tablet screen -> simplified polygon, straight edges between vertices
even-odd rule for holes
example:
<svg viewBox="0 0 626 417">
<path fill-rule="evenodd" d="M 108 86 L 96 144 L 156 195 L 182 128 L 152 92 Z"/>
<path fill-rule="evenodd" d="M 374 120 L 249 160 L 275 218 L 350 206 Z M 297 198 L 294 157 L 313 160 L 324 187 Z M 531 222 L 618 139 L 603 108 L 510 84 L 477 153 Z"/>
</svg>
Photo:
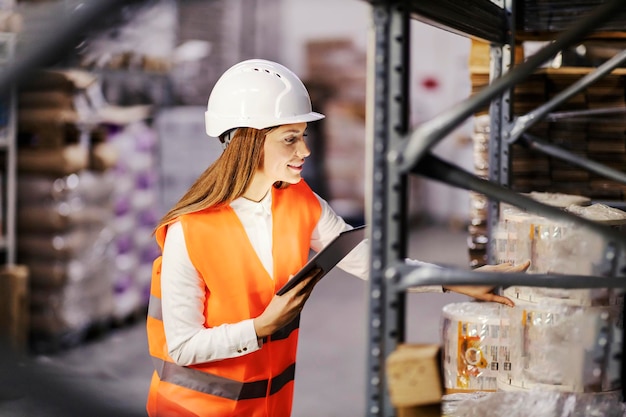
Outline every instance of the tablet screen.
<svg viewBox="0 0 626 417">
<path fill-rule="evenodd" d="M 360 226 L 341 233 L 319 252 L 310 259 L 276 294 L 282 295 L 291 289 L 300 282 L 307 277 L 310 272 L 316 269 L 320 270 L 321 274 L 320 278 L 328 273 L 333 267 L 359 244 L 365 237 L 366 226 Z"/>
</svg>

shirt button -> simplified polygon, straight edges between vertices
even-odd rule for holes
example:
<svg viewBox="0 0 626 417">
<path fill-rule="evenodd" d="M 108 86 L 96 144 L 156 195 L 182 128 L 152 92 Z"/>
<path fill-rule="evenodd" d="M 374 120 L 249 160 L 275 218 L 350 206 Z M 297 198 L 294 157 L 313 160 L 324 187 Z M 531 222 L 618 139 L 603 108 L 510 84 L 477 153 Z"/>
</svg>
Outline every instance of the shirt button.
<svg viewBox="0 0 626 417">
<path fill-rule="evenodd" d="M 247 347 L 245 347 L 244 346 L 243 351 L 247 351 Z"/>
<path fill-rule="evenodd" d="M 238 353 L 242 353 L 242 350 L 240 349 L 237 350 Z"/>
</svg>

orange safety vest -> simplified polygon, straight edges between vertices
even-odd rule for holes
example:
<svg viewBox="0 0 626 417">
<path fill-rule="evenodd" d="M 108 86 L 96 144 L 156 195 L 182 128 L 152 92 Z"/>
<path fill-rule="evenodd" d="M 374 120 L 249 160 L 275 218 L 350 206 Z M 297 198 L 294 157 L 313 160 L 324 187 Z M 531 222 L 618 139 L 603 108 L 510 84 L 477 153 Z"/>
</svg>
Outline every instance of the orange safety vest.
<svg viewBox="0 0 626 417">
<path fill-rule="evenodd" d="M 275 294 L 306 262 L 309 256 L 311 236 L 321 214 L 321 206 L 312 191 L 304 181 L 283 189 L 272 189 L 273 244 L 274 276 L 270 277 L 255 252 L 240 221 L 229 205 L 180 216 L 190 260 L 206 284 L 205 312 L 205 326 L 209 328 L 228 323 L 235 323 L 260 316 Z M 150 417 L 191 416 L 222 417 L 287 417 L 291 414 L 298 335 L 299 318 L 264 340 L 262 348 L 254 352 L 238 357 L 189 366 L 177 366 L 168 354 L 161 313 L 161 287 L 160 283 L 161 261 L 161 256 L 154 261 L 147 324 L 149 350 L 155 366 L 147 402 L 147 410 Z M 158 228 L 156 235 L 157 241 L 163 249 L 167 227 Z"/>
</svg>

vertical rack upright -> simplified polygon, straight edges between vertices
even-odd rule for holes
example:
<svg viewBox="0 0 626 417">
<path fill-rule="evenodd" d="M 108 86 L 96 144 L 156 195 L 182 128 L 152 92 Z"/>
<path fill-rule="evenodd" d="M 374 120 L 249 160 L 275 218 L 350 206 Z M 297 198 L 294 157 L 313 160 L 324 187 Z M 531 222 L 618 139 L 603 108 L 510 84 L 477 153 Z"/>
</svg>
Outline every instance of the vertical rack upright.
<svg viewBox="0 0 626 417">
<path fill-rule="evenodd" d="M 4 255 L 4 263 L 9 266 L 14 265 L 16 260 L 16 227 L 17 173 L 16 112 L 16 93 L 14 87 L 10 87 L 2 96 L 0 103 L 0 152 L 2 152 L 2 177 L 0 181 L 0 193 L 1 231 L 0 248 Z M 0 67 L 6 66 L 12 61 L 15 53 L 16 33 L 0 33 Z"/>
<path fill-rule="evenodd" d="M 371 5 L 371 26 L 368 54 L 367 135 L 366 158 L 367 176 L 366 217 L 371 245 L 371 269 L 369 282 L 366 415 L 370 417 L 392 417 L 396 412 L 390 400 L 385 372 L 385 360 L 405 338 L 405 291 L 409 286 L 439 284 L 514 285 L 521 281 L 521 274 L 490 274 L 405 266 L 407 221 L 406 216 L 407 189 L 405 185 L 408 174 L 423 175 L 458 187 L 485 193 L 489 198 L 490 230 L 495 226 L 500 200 L 551 218 L 565 218 L 605 237 L 608 243 L 594 278 L 594 286 L 623 287 L 626 268 L 624 237 L 605 228 L 534 201 L 508 190 L 510 137 L 515 129 L 525 130 L 512 119 L 510 90 L 555 53 L 596 28 L 622 5 L 619 0 L 607 0 L 606 7 L 575 25 L 518 68 L 513 68 L 515 40 L 514 15 L 515 0 L 442 0 L 435 2 L 412 0 L 367 0 Z M 407 77 L 409 73 L 409 21 L 414 18 L 455 33 L 489 42 L 491 46 L 491 66 L 489 87 L 432 120 L 425 123 L 413 132 L 408 132 L 408 102 Z M 491 127 L 489 181 L 483 180 L 429 155 L 428 150 L 482 106 L 490 104 Z M 559 287 L 585 288 L 589 285 L 587 277 L 570 276 L 556 280 Z M 553 277 L 537 275 L 524 278 L 524 285 L 541 286 Z"/>
<path fill-rule="evenodd" d="M 371 272 L 369 288 L 368 347 L 367 356 L 368 360 L 367 399 L 366 412 L 368 416 L 393 416 L 394 410 L 389 399 L 387 382 L 384 375 L 385 361 L 387 357 L 405 337 L 405 294 L 395 289 L 387 269 L 390 264 L 404 258 L 406 254 L 407 225 L 406 210 L 407 199 L 406 176 L 399 169 L 397 164 L 390 161 L 390 156 L 404 140 L 408 132 L 409 98 L 408 94 L 410 21 L 412 11 L 429 17 L 431 23 L 438 21 L 454 22 L 449 19 L 462 13 L 462 9 L 452 1 L 433 2 L 381 1 L 372 1 L 372 28 L 369 41 L 368 61 L 367 152 L 368 181 L 367 222 L 370 226 L 371 256 Z M 473 22 L 463 19 L 456 20 L 457 31 L 485 39 L 502 46 L 506 39 L 505 22 L 506 17 L 502 8 L 487 1 L 472 1 L 480 18 Z"/>
</svg>

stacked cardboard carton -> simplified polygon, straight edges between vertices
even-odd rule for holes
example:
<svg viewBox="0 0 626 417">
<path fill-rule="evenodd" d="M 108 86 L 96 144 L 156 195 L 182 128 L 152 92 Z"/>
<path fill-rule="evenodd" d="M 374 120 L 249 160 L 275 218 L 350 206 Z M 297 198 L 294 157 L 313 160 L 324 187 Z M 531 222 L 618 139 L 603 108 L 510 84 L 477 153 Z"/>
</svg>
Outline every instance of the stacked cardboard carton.
<svg viewBox="0 0 626 417">
<path fill-rule="evenodd" d="M 578 155 L 623 172 L 626 159 L 626 122 L 621 111 L 625 106 L 626 69 L 619 68 L 568 99 L 553 111 L 558 117 L 535 124 L 528 133 Z M 530 149 L 519 140 L 511 146 L 510 159 L 510 188 L 516 191 L 526 193 L 533 191 L 582 195 L 595 200 L 615 202 L 621 204 L 626 198 L 624 185 L 563 161 Z M 548 66 L 540 69 L 513 87 L 512 102 L 514 116 L 525 115 L 554 97 L 592 71 L 592 67 L 567 67 L 553 68 Z M 473 42 L 470 63 L 473 94 L 488 86 L 489 81 L 489 47 L 485 43 Z M 474 226 L 486 224 L 486 211 L 474 210 L 471 225 L 470 251 L 473 265 L 478 266 L 483 263 L 486 246 L 481 245 L 478 249 L 474 242 L 486 236 L 486 229 Z M 484 176 L 488 171 L 489 151 L 484 129 L 489 125 L 488 119 L 483 119 L 475 132 L 474 155 L 477 175 Z M 472 197 L 472 207 L 485 207 L 485 197 L 474 193 Z M 477 112 L 476 117 L 487 117 L 487 107 Z M 523 53 L 516 50 L 515 62 L 523 61 Z M 581 115 L 581 111 L 595 112 Z M 573 111 L 578 117 L 569 116 Z"/>
<path fill-rule="evenodd" d="M 57 349 L 81 342 L 94 330 L 106 329 L 117 310 L 114 294 L 116 253 L 113 249 L 118 232 L 115 222 L 115 196 L 119 195 L 122 183 L 116 174 L 121 152 L 111 141 L 112 132 L 119 131 L 135 120 L 145 118 L 149 110 L 144 107 L 123 109 L 107 104 L 100 91 L 98 79 L 88 72 L 74 70 L 42 71 L 19 91 L 18 128 L 18 216 L 17 233 L 18 259 L 30 269 L 30 331 L 32 347 L 37 350 Z"/>
</svg>

